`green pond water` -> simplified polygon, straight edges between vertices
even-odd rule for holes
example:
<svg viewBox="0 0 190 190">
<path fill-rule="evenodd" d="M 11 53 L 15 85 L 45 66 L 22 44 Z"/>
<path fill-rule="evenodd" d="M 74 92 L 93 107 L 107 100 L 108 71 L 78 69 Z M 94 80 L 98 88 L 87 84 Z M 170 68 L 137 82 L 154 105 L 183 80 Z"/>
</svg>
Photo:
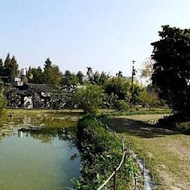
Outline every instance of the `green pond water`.
<svg viewBox="0 0 190 190">
<path fill-rule="evenodd" d="M 80 165 L 80 160 L 79 153 L 77 149 L 67 137 L 64 133 L 58 134 L 54 132 L 49 134 L 47 132 L 45 135 L 39 134 L 35 134 L 19 132 L 17 129 L 13 129 L 13 134 L 9 136 L 1 137 L 0 142 L 0 190 L 56 190 L 72 188 L 73 186 L 71 180 L 74 177 L 79 177 L 80 175 L 79 169 Z"/>
</svg>

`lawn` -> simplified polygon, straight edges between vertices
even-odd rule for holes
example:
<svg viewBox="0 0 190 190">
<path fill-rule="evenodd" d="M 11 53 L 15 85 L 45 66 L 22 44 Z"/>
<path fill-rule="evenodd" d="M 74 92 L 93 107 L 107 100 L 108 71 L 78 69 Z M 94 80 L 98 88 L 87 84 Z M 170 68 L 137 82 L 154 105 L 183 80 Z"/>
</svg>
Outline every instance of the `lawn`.
<svg viewBox="0 0 190 190">
<path fill-rule="evenodd" d="M 157 189 L 162 190 L 190 190 L 190 136 L 181 134 L 177 134 L 169 130 L 152 127 L 146 123 L 150 120 L 154 120 L 165 116 L 160 114 L 161 115 L 144 115 L 126 116 L 122 116 L 110 117 L 107 121 L 110 126 L 117 131 L 120 135 L 124 136 L 126 141 L 130 142 L 135 152 L 138 153 L 141 158 L 144 158 L 147 165 L 154 177 L 157 184 Z"/>
</svg>

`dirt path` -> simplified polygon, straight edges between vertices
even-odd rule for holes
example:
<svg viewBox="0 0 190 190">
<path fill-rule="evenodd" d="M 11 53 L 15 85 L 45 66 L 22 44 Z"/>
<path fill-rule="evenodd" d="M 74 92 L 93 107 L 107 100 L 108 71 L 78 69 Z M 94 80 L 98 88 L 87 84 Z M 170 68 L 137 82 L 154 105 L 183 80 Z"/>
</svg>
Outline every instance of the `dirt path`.
<svg viewBox="0 0 190 190">
<path fill-rule="evenodd" d="M 132 142 L 133 147 L 138 154 L 142 157 L 144 157 L 148 166 L 157 180 L 158 184 L 158 189 L 167 190 L 190 190 L 190 136 L 175 133 L 166 129 L 161 129 L 149 126 L 142 121 L 154 120 L 164 116 L 162 115 L 140 115 L 138 116 L 125 116 L 110 118 L 108 124 L 113 127 L 116 131 L 122 135 L 124 135 L 126 140 Z"/>
</svg>

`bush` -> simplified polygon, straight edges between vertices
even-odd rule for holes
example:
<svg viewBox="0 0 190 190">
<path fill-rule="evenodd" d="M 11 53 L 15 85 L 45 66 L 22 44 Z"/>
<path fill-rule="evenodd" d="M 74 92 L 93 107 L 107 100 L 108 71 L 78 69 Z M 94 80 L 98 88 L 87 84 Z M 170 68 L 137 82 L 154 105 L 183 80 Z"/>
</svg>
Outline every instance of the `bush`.
<svg viewBox="0 0 190 190">
<path fill-rule="evenodd" d="M 190 118 L 189 117 L 185 117 L 181 114 L 176 114 L 169 116 L 162 119 L 159 119 L 158 124 L 161 127 L 176 131 L 178 131 L 186 134 L 190 134 L 190 120 L 189 122 Z"/>
<path fill-rule="evenodd" d="M 113 171 L 114 167 L 121 161 L 122 156 L 121 145 L 121 141 L 114 137 L 114 135 L 106 131 L 106 130 L 98 121 L 93 118 L 95 117 L 91 115 L 87 115 L 79 120 L 77 130 L 77 144 L 81 154 L 81 177 L 72 180 L 76 190 L 88 190 L 97 189 Z M 136 173 L 137 171 L 136 167 L 135 167 L 133 162 L 130 158 L 130 156 L 127 156 L 126 163 L 122 165 L 121 169 L 117 173 L 117 189 L 120 190 L 126 189 L 126 186 L 128 186 L 131 179 L 130 174 L 132 171 Z M 112 189 L 112 183 L 108 183 L 106 189 Z"/>
<path fill-rule="evenodd" d="M 176 124 L 176 129 L 186 134 L 190 134 L 190 121 L 186 121 L 188 122 L 184 122 Z"/>
<path fill-rule="evenodd" d="M 119 111 L 127 111 L 129 109 L 129 105 L 123 100 L 119 100 L 116 105 L 116 109 Z"/>
<path fill-rule="evenodd" d="M 97 111 L 99 107 L 102 103 L 102 101 L 103 91 L 101 87 L 96 85 L 88 85 L 81 88 L 76 88 L 73 93 L 73 100 L 78 107 L 83 109 L 85 113 L 96 114 Z"/>
</svg>

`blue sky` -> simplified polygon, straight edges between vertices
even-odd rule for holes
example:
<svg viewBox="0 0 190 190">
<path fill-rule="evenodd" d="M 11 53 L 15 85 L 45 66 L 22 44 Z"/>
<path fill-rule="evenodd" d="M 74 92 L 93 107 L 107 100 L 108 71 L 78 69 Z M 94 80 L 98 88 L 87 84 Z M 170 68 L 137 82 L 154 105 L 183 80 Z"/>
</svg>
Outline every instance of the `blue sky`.
<svg viewBox="0 0 190 190">
<path fill-rule="evenodd" d="M 120 70 L 127 76 L 131 75 L 131 70 L 132 60 L 136 60 L 136 69 L 141 68 L 144 60 L 151 55 L 152 49 L 150 43 L 158 40 L 158 31 L 161 30 L 161 26 L 167 24 L 182 28 L 190 28 L 190 1 L 188 0 L 100 0 L 0 0 L 0 57 L 5 58 L 8 52 L 15 55 L 21 68 L 32 66 L 35 67 L 39 66 L 43 67 L 45 59 L 49 56 L 54 64 L 58 65 L 62 71 L 69 70 L 76 72 L 79 70 L 86 72 L 86 67 L 90 66 L 94 70 L 110 72 L 113 75 Z"/>
</svg>

